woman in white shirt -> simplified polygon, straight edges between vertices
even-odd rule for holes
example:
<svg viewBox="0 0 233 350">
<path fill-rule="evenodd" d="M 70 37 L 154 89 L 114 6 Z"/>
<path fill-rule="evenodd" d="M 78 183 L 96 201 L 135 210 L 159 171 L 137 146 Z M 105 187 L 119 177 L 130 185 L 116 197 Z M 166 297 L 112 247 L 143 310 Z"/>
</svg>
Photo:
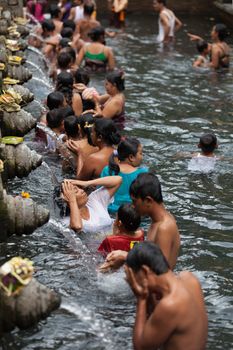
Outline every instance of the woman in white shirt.
<svg viewBox="0 0 233 350">
<path fill-rule="evenodd" d="M 63 198 L 68 204 L 70 211 L 70 216 L 65 217 L 63 221 L 65 224 L 70 226 L 70 228 L 76 231 L 94 232 L 101 231 L 111 226 L 113 221 L 109 215 L 107 208 L 111 201 L 113 196 L 120 186 L 122 182 L 122 178 L 119 176 L 108 176 L 106 177 L 88 181 L 74 180 L 65 180 L 63 184 L 62 183 Z M 102 186 L 94 191 L 88 196 L 82 188 L 88 187 L 89 186 Z"/>
</svg>

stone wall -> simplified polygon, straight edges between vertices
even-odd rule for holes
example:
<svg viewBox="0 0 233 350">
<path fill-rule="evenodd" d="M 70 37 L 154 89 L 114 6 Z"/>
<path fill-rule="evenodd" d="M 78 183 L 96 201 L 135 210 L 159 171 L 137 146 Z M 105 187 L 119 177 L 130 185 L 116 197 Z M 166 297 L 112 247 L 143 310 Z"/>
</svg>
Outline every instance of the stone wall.
<svg viewBox="0 0 233 350">
<path fill-rule="evenodd" d="M 2 10 L 9 10 L 11 13 L 12 14 L 17 17 L 17 16 L 22 17 L 23 15 L 23 0 L 0 0 L 0 7 L 4 9 Z"/>
<path fill-rule="evenodd" d="M 201 14 L 210 13 L 213 9 L 213 0 L 168 0 L 167 2 L 167 6 L 174 10 L 176 13 L 195 14 Z M 128 10 L 134 12 L 148 12 L 148 13 L 152 11 L 152 4 L 153 0 L 129 0 L 129 3 Z M 108 4 L 108 0 L 97 0 L 97 4 L 98 8 L 101 12 L 103 11 L 107 11 Z"/>
</svg>

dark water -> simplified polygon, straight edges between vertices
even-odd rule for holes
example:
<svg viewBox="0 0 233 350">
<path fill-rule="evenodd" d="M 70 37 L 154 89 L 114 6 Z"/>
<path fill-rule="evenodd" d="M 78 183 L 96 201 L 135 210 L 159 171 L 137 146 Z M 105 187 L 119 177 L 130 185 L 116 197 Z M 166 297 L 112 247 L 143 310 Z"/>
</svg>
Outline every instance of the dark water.
<svg viewBox="0 0 233 350">
<path fill-rule="evenodd" d="M 125 133 L 139 137 L 144 147 L 144 162 L 157 172 L 162 183 L 166 207 L 176 216 L 182 239 L 182 248 L 176 270 L 189 269 L 199 277 L 204 291 L 209 317 L 209 332 L 208 349 L 232 349 L 233 337 L 232 315 L 233 311 L 233 285 L 232 272 L 233 244 L 232 240 L 233 222 L 232 218 L 233 196 L 233 157 L 232 153 L 233 141 L 233 76 L 232 71 L 221 73 L 192 70 L 190 61 L 196 54 L 195 45 L 189 41 L 184 32 L 179 33 L 175 47 L 169 50 L 163 50 L 154 44 L 156 27 L 155 17 L 130 17 L 127 33 L 116 38 L 112 43 L 119 65 L 126 70 L 126 89 L 128 121 Z M 8 184 L 8 192 L 16 194 L 22 190 L 30 192 L 33 199 L 51 209 L 51 219 L 49 223 L 35 232 L 32 237 L 10 238 L 8 242 L 0 245 L 2 262 L 15 255 L 27 256 L 35 262 L 37 279 L 56 290 L 63 296 L 62 307 L 47 319 L 28 331 L 15 331 L 3 338 L 1 342 L 3 350 L 32 349 L 93 350 L 132 349 L 131 338 L 135 312 L 134 298 L 130 292 L 123 278 L 123 272 L 103 276 L 97 273 L 96 269 L 100 260 L 94 253 L 98 241 L 102 239 L 101 234 L 78 239 L 62 227 L 54 211 L 52 200 L 54 177 L 61 178 L 61 170 L 57 157 L 44 156 L 48 166 L 44 164 L 25 179 L 21 180 L 16 179 Z M 216 133 L 219 141 L 218 155 L 223 155 L 225 159 L 218 162 L 213 173 L 188 172 L 188 160 L 177 157 L 178 152 L 196 152 L 198 139 L 202 133 L 209 131 Z M 45 84 L 37 80 L 27 83 L 40 103 L 49 92 L 48 82 L 45 77 L 45 71 L 41 57 L 32 52 L 28 52 L 29 60 L 41 67 L 42 72 L 29 65 L 35 76 L 43 80 Z M 202 17 L 182 18 L 185 24 L 184 30 L 200 34 L 207 38 L 213 23 L 212 19 Z M 40 109 L 38 101 L 27 107 L 38 117 Z M 39 149 L 33 142 L 33 132 L 25 137 L 30 146 Z M 103 84 L 100 78 L 92 81 L 99 90 L 103 92 Z"/>
</svg>

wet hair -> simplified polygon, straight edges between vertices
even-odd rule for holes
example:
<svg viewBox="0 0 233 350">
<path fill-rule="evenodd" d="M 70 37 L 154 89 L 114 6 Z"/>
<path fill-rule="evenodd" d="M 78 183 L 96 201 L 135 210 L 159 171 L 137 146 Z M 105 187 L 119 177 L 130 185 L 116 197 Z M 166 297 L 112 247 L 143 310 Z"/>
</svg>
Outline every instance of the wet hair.
<svg viewBox="0 0 233 350">
<path fill-rule="evenodd" d="M 204 50 L 208 49 L 208 43 L 206 41 L 202 40 L 198 40 L 197 45 L 196 43 L 197 50 L 199 53 L 203 53 L 204 51 Z"/>
<path fill-rule="evenodd" d="M 68 72 L 65 71 L 58 74 L 57 79 L 56 90 L 61 92 L 64 96 L 67 102 L 70 106 L 72 106 L 73 90 L 73 85 L 74 81 L 72 74 Z"/>
<path fill-rule="evenodd" d="M 109 146 L 117 145 L 120 141 L 121 137 L 120 133 L 115 124 L 112 120 L 108 119 L 96 119 L 94 125 L 95 130 L 97 137 L 101 136 L 104 142 Z"/>
<path fill-rule="evenodd" d="M 51 129 L 60 127 L 64 119 L 63 111 L 63 108 L 57 108 L 52 110 L 51 110 L 47 113 L 46 118 L 48 127 L 51 128 Z"/>
<path fill-rule="evenodd" d="M 63 50 L 63 48 L 70 47 L 71 43 L 70 39 L 68 38 L 63 38 L 59 41 L 59 45 Z"/>
<path fill-rule="evenodd" d="M 50 4 L 49 8 L 49 12 L 51 16 L 52 20 L 54 18 L 58 18 L 61 11 L 59 7 L 58 8 L 57 4 Z"/>
<path fill-rule="evenodd" d="M 62 38 L 67 38 L 71 40 L 72 40 L 73 34 L 74 34 L 73 30 L 69 27 L 65 27 L 67 28 L 63 28 L 61 31 L 61 33 L 60 33 Z"/>
<path fill-rule="evenodd" d="M 94 110 L 95 108 L 95 102 L 93 100 L 89 99 L 83 99 L 82 97 L 83 112 L 91 110 Z"/>
<path fill-rule="evenodd" d="M 77 83 L 81 83 L 87 86 L 88 85 L 90 81 L 90 77 L 88 73 L 82 68 L 78 68 L 75 73 L 74 76 L 75 82 Z"/>
<path fill-rule="evenodd" d="M 94 42 L 98 41 L 101 37 L 105 35 L 105 31 L 103 27 L 99 26 L 97 27 L 96 27 L 90 30 L 90 33 L 89 31 L 88 35 L 93 42 Z"/>
<path fill-rule="evenodd" d="M 64 102 L 64 97 L 62 93 L 58 91 L 55 91 L 51 93 L 47 96 L 47 105 L 49 109 L 50 110 L 51 110 L 62 107 Z"/>
<path fill-rule="evenodd" d="M 72 62 L 72 58 L 71 57 L 68 53 L 64 52 L 60 52 L 57 57 L 57 62 L 58 68 L 63 69 L 68 69 Z"/>
<path fill-rule="evenodd" d="M 91 145 L 93 145 L 91 137 L 91 134 L 92 128 L 94 124 L 95 120 L 92 113 L 85 113 L 87 114 L 83 114 L 77 119 L 79 120 L 79 124 L 81 131 L 84 136 L 87 136 L 88 142 Z"/>
<path fill-rule="evenodd" d="M 66 19 L 63 23 L 63 28 L 71 28 L 73 31 L 74 32 L 76 28 L 76 25 L 74 21 L 72 20 L 67 19 L 67 21 Z"/>
<path fill-rule="evenodd" d="M 213 152 L 217 145 L 217 138 L 215 134 L 212 133 L 209 133 L 202 135 L 200 138 L 199 144 L 202 151 L 208 153 Z"/>
<path fill-rule="evenodd" d="M 73 47 L 68 46 L 68 47 L 65 48 L 61 50 L 62 53 L 66 53 L 70 56 L 72 61 L 71 63 L 75 63 L 76 59 L 76 52 Z"/>
<path fill-rule="evenodd" d="M 41 25 L 42 26 L 42 30 L 45 31 L 45 30 L 49 32 L 53 32 L 55 30 L 55 26 L 52 20 L 44 20 Z"/>
<path fill-rule="evenodd" d="M 145 241 L 134 245 L 133 249 L 129 251 L 127 256 L 126 263 L 133 271 L 138 272 L 142 267 L 144 265 L 148 267 L 157 275 L 161 275 L 167 272 L 170 268 L 168 263 L 161 250 L 158 245 L 154 243 L 149 241 Z"/>
<path fill-rule="evenodd" d="M 118 220 L 120 220 L 127 231 L 131 232 L 135 232 L 137 230 L 141 223 L 141 220 L 140 215 L 139 215 L 131 204 L 124 204 L 120 206 L 117 213 Z"/>
<path fill-rule="evenodd" d="M 131 155 L 136 156 L 140 143 L 136 138 L 131 138 L 127 137 L 119 143 L 117 149 L 117 156 L 114 152 L 110 157 L 109 162 L 109 172 L 111 176 L 113 174 L 118 175 L 120 171 L 120 169 L 119 165 L 115 162 L 114 158 L 116 157 L 120 160 L 118 161 L 123 161 L 129 157 Z"/>
<path fill-rule="evenodd" d="M 106 80 L 117 87 L 118 90 L 121 91 L 125 90 L 125 87 L 124 82 L 125 84 L 124 73 L 121 71 L 112 71 L 114 72 L 109 72 L 106 76 Z"/>
<path fill-rule="evenodd" d="M 79 122 L 78 118 L 74 115 L 69 115 L 71 116 L 66 117 L 64 121 L 64 128 L 66 133 L 68 137 L 73 137 L 75 138 L 79 136 Z"/>
<path fill-rule="evenodd" d="M 84 8 L 84 14 L 87 15 L 91 16 L 94 11 L 95 7 L 94 8 L 94 4 L 90 4 L 92 3 L 88 4 L 84 4 L 83 10 Z"/>
<path fill-rule="evenodd" d="M 218 33 L 218 37 L 220 41 L 224 41 L 229 35 L 229 33 L 226 26 L 224 25 L 225 24 L 219 23 L 214 26 L 215 33 L 216 32 Z"/>
<path fill-rule="evenodd" d="M 162 192 L 161 187 L 161 185 L 158 178 L 155 174 L 151 173 L 142 173 L 137 176 L 137 177 L 132 183 L 130 187 L 130 195 L 136 198 L 140 198 L 143 200 L 148 196 L 150 196 L 155 202 L 159 204 L 163 202 Z"/>
</svg>

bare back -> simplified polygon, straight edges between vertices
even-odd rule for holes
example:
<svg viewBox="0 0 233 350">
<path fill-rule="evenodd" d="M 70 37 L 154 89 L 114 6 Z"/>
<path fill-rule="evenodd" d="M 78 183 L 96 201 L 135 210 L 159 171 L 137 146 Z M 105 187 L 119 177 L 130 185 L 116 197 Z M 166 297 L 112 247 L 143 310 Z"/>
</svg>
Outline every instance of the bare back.
<svg viewBox="0 0 233 350">
<path fill-rule="evenodd" d="M 84 19 L 80 21 L 79 20 L 78 26 L 78 30 L 80 34 L 80 38 L 86 42 L 90 42 L 91 41 L 88 35 L 88 34 L 90 31 L 90 30 L 99 26 L 100 26 L 100 22 L 96 21 L 97 20 L 88 19 Z"/>
<path fill-rule="evenodd" d="M 164 350 L 204 350 L 206 345 L 208 330 L 208 320 L 204 302 L 203 294 L 199 282 L 193 274 L 189 272 L 183 272 L 176 278 L 177 282 L 173 284 L 172 291 L 168 296 L 164 298 L 164 303 L 170 305 L 171 301 L 173 303 L 173 307 L 176 311 L 175 316 L 173 319 L 175 326 L 172 334 L 164 344 Z"/>
<path fill-rule="evenodd" d="M 162 220 L 157 222 L 152 222 L 147 235 L 148 240 L 152 241 L 158 245 L 162 251 L 166 258 L 169 264 L 171 269 L 173 270 L 176 264 L 177 258 L 179 253 L 180 243 L 180 236 L 176 221 L 172 214 L 164 209 L 164 215 Z"/>
</svg>

